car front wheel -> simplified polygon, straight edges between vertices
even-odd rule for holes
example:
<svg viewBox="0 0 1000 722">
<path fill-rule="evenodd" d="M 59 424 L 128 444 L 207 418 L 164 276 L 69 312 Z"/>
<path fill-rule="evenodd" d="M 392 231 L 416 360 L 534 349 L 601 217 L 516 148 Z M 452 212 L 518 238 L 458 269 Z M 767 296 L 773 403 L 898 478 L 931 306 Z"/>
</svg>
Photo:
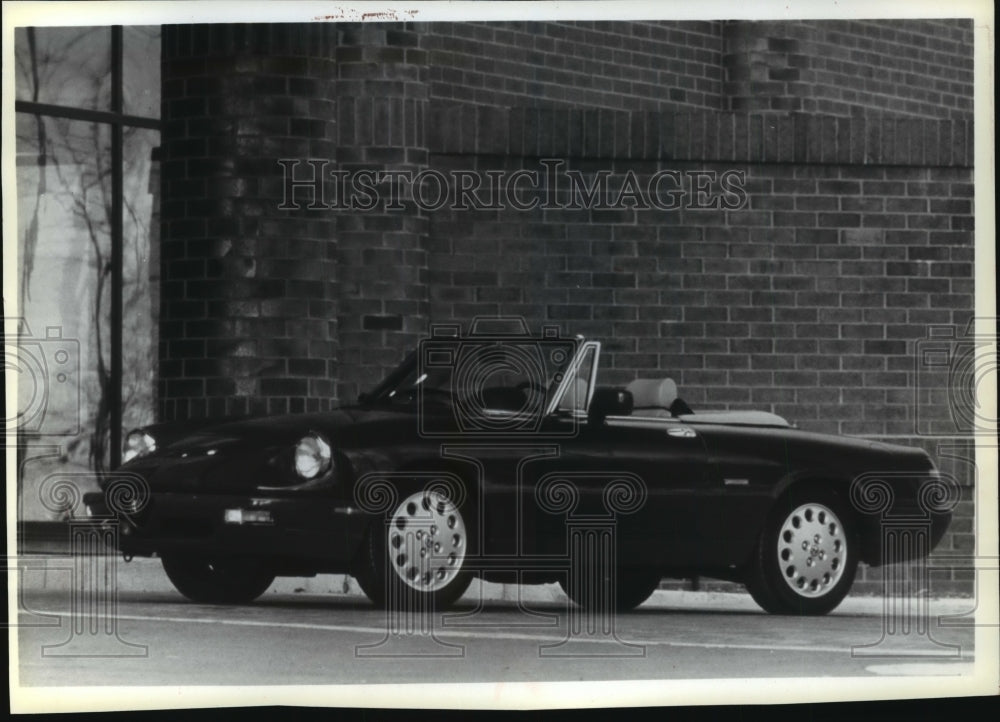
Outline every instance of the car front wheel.
<svg viewBox="0 0 1000 722">
<path fill-rule="evenodd" d="M 848 593 L 853 583 L 858 561 L 858 540 L 847 509 L 836 494 L 822 489 L 812 488 L 789 493 L 775 506 L 762 532 L 749 569 L 746 586 L 756 602 L 766 611 L 773 614 L 802 615 L 823 615 L 835 609 Z"/>
<path fill-rule="evenodd" d="M 167 554 L 162 556 L 163 567 L 168 577 L 178 591 L 190 600 L 201 603 L 222 604 L 236 604 L 249 603 L 264 593 L 274 580 L 275 576 L 267 570 L 256 565 L 253 560 L 222 557 L 212 558 L 195 554 Z"/>
<path fill-rule="evenodd" d="M 421 490 L 406 497 L 382 520 L 376 521 L 369 529 L 356 576 L 363 591 L 376 604 L 397 609 L 446 609 L 463 595 L 471 581 L 471 575 L 467 569 L 466 559 L 473 553 L 474 531 L 471 515 L 459 507 L 443 492 L 436 490 Z"/>
</svg>

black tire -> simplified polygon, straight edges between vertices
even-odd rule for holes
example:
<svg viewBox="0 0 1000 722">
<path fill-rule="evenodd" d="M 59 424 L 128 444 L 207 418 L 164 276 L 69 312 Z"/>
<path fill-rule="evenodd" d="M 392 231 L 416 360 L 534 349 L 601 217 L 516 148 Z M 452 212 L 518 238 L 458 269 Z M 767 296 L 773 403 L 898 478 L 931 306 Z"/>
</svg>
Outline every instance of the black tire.
<svg viewBox="0 0 1000 722">
<path fill-rule="evenodd" d="M 198 554 L 169 554 L 162 557 L 163 567 L 168 577 L 178 591 L 190 600 L 201 603 L 220 604 L 243 604 L 251 602 L 263 594 L 274 581 L 275 575 L 266 569 L 262 569 L 251 560 L 225 557 L 213 558 Z"/>
<path fill-rule="evenodd" d="M 745 584 L 753 599 L 768 613 L 785 615 L 824 615 L 836 608 L 848 593 L 855 577 L 861 547 L 853 513 L 836 493 L 820 486 L 810 485 L 792 489 L 777 502 L 769 515 L 759 538 L 747 571 Z"/>
<path fill-rule="evenodd" d="M 614 600 L 614 611 L 619 613 L 629 611 L 639 606 L 647 600 L 658 587 L 662 577 L 659 573 L 650 570 L 618 568 L 616 578 Z M 590 608 L 600 597 L 596 590 L 588 590 L 594 593 L 588 595 L 587 590 L 577 590 L 572 588 L 565 579 L 560 579 L 559 583 L 563 590 L 572 601 L 583 608 Z"/>
<path fill-rule="evenodd" d="M 376 606 L 404 610 L 446 610 L 464 594 L 473 579 L 465 560 L 476 551 L 475 502 L 463 504 L 460 509 L 442 490 L 430 491 L 421 490 L 403 495 L 401 501 L 381 519 L 375 520 L 366 534 L 354 576 L 362 590 Z"/>
</svg>

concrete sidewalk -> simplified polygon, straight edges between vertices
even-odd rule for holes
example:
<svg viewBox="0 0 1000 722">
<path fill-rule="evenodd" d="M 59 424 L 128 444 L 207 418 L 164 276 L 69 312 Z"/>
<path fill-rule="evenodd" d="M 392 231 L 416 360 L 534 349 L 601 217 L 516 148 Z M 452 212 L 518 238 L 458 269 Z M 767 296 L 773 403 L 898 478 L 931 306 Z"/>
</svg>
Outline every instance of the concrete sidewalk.
<svg viewBox="0 0 1000 722">
<path fill-rule="evenodd" d="M 709 610 L 754 613 L 764 613 L 747 593 L 660 589 L 642 607 L 687 611 Z M 293 595 L 305 597 L 332 596 L 365 599 L 354 578 L 347 575 L 331 574 L 312 577 L 278 577 L 261 599 Z M 114 575 L 119 592 L 134 593 L 168 594 L 182 600 L 166 576 L 158 559 L 137 558 L 127 564 L 116 556 L 114 572 L 109 568 L 101 573 Z M 26 555 L 19 558 L 22 588 L 26 591 L 52 590 L 70 590 L 74 561 L 71 557 L 60 555 Z M 530 585 L 496 584 L 476 579 L 464 597 L 465 601 L 497 601 L 535 603 L 565 603 L 566 598 L 558 584 Z M 874 616 L 883 614 L 885 601 L 882 597 L 848 596 L 833 614 Z M 940 598 L 929 600 L 929 613 L 934 616 L 967 614 L 975 610 L 976 600 L 971 598 Z M 914 598 L 909 609 L 916 610 Z"/>
</svg>

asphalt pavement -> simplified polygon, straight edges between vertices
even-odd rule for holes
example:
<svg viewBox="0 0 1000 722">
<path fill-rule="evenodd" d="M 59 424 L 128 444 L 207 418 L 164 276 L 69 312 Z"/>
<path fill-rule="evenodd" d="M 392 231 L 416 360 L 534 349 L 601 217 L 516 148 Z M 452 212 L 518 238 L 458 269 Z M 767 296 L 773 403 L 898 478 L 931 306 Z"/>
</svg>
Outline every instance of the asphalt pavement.
<svg viewBox="0 0 1000 722">
<path fill-rule="evenodd" d="M 729 680 L 726 689 L 787 695 L 816 693 L 815 679 L 842 680 L 851 691 L 880 680 L 874 690 L 891 689 L 896 680 L 931 677 L 933 690 L 972 680 L 976 673 L 973 599 L 899 600 L 887 616 L 883 599 L 850 597 L 828 617 L 767 616 L 746 594 L 658 590 L 639 610 L 609 619 L 592 618 L 569 603 L 556 585 L 526 586 L 475 584 L 454 611 L 425 617 L 389 614 L 370 605 L 349 576 L 281 579 L 254 605 L 218 606 L 190 603 L 171 588 L 156 559 L 81 568 L 79 559 L 40 556 L 21 559 L 17 673 L 20 684 L 29 687 L 67 686 L 101 687 L 235 685 L 274 690 L 273 685 L 335 685 L 419 683 L 410 702 L 446 706 L 446 699 L 428 701 L 422 696 L 442 683 L 501 683 L 509 691 L 545 682 L 664 680 L 652 688 L 660 695 L 681 681 L 691 694 L 703 680 Z M 74 591 L 74 574 L 99 579 Z M 584 685 L 578 703 L 594 690 Z"/>
</svg>

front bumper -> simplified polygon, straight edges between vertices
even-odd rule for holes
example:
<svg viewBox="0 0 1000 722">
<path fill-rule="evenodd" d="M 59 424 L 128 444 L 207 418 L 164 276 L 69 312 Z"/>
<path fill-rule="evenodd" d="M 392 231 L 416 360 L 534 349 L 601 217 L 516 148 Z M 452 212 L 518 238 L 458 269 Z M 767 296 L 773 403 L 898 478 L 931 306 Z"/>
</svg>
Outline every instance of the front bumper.
<svg viewBox="0 0 1000 722">
<path fill-rule="evenodd" d="M 952 513 L 946 513 L 923 515 L 918 514 L 890 516 L 877 520 L 868 519 L 862 529 L 862 545 L 866 552 L 862 560 L 872 566 L 909 562 L 926 557 L 936 548 L 946 534 L 952 518 Z"/>
<path fill-rule="evenodd" d="M 206 495 L 186 493 L 153 493 L 144 507 L 131 514 L 115 514 L 110 511 L 102 493 L 85 494 L 84 502 L 93 517 L 104 518 L 118 529 L 118 545 L 122 553 L 133 556 L 148 556 L 174 552 L 195 552 L 248 555 L 289 561 L 300 560 L 307 568 L 311 564 L 322 570 L 340 569 L 346 572 L 355 557 L 372 517 L 344 501 L 326 497 L 297 498 L 237 495 Z M 270 522 L 235 523 L 227 520 L 227 509 L 269 513 Z"/>
</svg>

